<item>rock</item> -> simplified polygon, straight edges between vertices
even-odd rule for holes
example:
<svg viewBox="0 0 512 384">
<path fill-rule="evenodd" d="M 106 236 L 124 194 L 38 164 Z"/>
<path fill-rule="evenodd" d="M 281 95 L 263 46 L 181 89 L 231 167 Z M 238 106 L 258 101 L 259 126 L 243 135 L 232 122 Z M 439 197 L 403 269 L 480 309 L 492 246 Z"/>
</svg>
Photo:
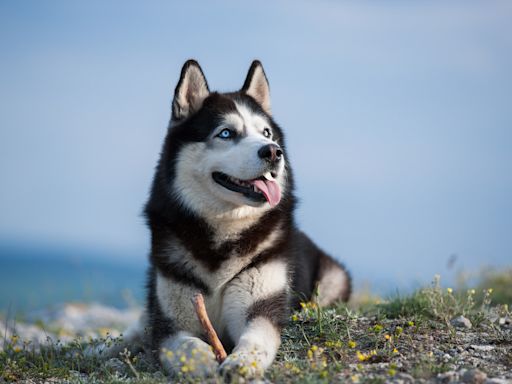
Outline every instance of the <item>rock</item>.
<svg viewBox="0 0 512 384">
<path fill-rule="evenodd" d="M 458 376 L 456 372 L 454 371 L 446 371 L 448 372 L 441 373 L 437 375 L 437 381 L 441 382 L 442 383 L 448 383 L 452 382 L 457 381 Z"/>
<path fill-rule="evenodd" d="M 491 379 L 487 379 L 484 384 L 512 384 L 512 380 L 503 379 L 499 378 L 489 378 Z"/>
<path fill-rule="evenodd" d="M 469 384 L 482 384 L 486 381 L 487 377 L 486 373 L 483 372 L 477 369 L 471 369 L 464 373 L 462 377 L 462 381 Z"/>
<path fill-rule="evenodd" d="M 401 372 L 397 374 L 396 374 L 394 378 L 395 380 L 400 381 L 405 384 L 410 384 L 415 382 L 415 381 L 414 377 L 408 374 Z"/>
<path fill-rule="evenodd" d="M 126 369 L 126 365 L 120 359 L 116 358 L 110 358 L 104 365 L 106 369 L 113 373 L 115 372 L 124 373 L 125 373 Z"/>
<path fill-rule="evenodd" d="M 471 329 L 472 327 L 472 325 L 469 319 L 468 319 L 463 316 L 458 316 L 450 321 L 451 325 L 457 328 L 462 328 Z"/>
<path fill-rule="evenodd" d="M 491 351 L 496 348 L 495 347 L 490 345 L 470 345 L 470 349 L 471 348 L 478 351 Z"/>
</svg>

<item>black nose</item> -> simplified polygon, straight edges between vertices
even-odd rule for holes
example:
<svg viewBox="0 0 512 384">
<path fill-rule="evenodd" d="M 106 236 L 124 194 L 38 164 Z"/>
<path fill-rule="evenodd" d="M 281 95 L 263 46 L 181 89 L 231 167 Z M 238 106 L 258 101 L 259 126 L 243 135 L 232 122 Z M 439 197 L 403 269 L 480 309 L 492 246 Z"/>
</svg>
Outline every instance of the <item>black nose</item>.
<svg viewBox="0 0 512 384">
<path fill-rule="evenodd" d="M 276 144 L 269 144 L 262 147 L 258 150 L 258 156 L 262 159 L 264 159 L 270 162 L 275 162 L 279 161 L 282 157 L 283 153 L 280 147 Z"/>
</svg>

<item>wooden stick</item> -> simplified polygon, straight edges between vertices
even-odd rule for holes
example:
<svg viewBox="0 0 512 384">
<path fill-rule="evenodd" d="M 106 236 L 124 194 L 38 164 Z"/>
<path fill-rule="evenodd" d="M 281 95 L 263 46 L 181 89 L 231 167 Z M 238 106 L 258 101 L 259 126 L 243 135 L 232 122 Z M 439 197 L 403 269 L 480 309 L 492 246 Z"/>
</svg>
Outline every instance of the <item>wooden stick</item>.
<svg viewBox="0 0 512 384">
<path fill-rule="evenodd" d="M 200 293 L 194 294 L 193 302 L 198 319 L 202 326 L 214 351 L 217 360 L 220 364 L 226 359 L 227 355 L 225 350 L 215 330 L 212 325 L 207 313 L 205 306 L 203 295 Z"/>
</svg>

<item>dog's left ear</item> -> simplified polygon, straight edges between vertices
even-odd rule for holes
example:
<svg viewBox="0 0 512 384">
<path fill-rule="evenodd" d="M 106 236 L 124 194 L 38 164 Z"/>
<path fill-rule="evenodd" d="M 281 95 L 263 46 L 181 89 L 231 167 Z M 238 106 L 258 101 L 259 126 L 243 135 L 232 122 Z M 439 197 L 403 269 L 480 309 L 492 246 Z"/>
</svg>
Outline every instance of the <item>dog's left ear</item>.
<svg viewBox="0 0 512 384">
<path fill-rule="evenodd" d="M 254 60 L 250 68 L 243 86 L 241 90 L 243 92 L 255 99 L 261 106 L 266 113 L 271 114 L 270 97 L 270 93 L 269 84 L 262 65 L 260 61 Z"/>
<path fill-rule="evenodd" d="M 202 70 L 197 61 L 193 60 L 188 60 L 184 65 L 182 69 L 180 79 L 176 87 L 172 107 L 172 120 L 177 121 L 184 120 L 200 109 L 204 100 L 209 94 L 209 90 L 207 82 Z"/>
</svg>

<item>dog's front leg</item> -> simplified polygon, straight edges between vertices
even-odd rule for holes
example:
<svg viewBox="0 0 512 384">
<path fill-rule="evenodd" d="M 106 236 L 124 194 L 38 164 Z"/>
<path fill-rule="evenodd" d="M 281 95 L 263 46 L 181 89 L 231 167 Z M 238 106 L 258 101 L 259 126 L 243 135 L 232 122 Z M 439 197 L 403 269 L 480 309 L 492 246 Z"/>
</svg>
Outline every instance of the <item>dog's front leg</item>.
<svg viewBox="0 0 512 384">
<path fill-rule="evenodd" d="M 161 344 L 159 356 L 161 364 L 166 371 L 171 374 L 178 375 L 181 373 L 192 378 L 205 378 L 214 375 L 218 367 L 216 359 L 211 347 L 205 342 L 197 337 L 192 336 L 190 333 L 182 331 L 166 338 Z"/>
<path fill-rule="evenodd" d="M 288 319 L 289 305 L 288 301 L 289 291 L 288 266 L 284 260 L 274 260 L 251 268 L 243 272 L 234 279 L 226 289 L 224 297 L 223 314 L 228 333 L 235 344 L 235 348 L 219 368 L 221 375 L 234 375 L 255 376 L 260 374 L 272 364 L 280 344 L 280 337 L 281 329 Z"/>
</svg>

